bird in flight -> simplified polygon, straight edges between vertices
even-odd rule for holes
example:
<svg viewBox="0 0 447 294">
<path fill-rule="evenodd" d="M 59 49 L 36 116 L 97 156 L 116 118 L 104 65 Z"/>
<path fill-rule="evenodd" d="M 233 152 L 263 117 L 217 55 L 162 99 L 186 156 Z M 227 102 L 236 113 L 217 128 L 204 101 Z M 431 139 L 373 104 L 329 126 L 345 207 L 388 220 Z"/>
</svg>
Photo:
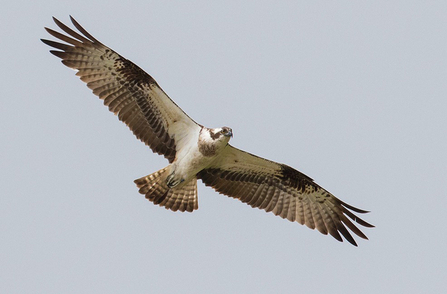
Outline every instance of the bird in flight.
<svg viewBox="0 0 447 294">
<path fill-rule="evenodd" d="M 209 128 L 197 123 L 169 98 L 153 78 L 139 67 L 100 42 L 85 30 L 75 19 L 69 16 L 78 33 L 55 18 L 54 22 L 65 34 L 46 28 L 47 33 L 65 43 L 42 39 L 42 42 L 56 49 L 49 52 L 62 59 L 63 64 L 77 71 L 76 75 L 91 89 L 118 118 L 126 124 L 136 137 L 150 147 L 152 151 L 164 156 L 169 162 L 168 166 L 151 174 L 135 180 L 140 193 L 153 203 L 174 211 L 185 211 L 192 212 L 198 208 L 197 187 L 198 179 L 218 192 L 240 200 L 249 205 L 272 213 L 293 222 L 303 224 L 324 234 L 329 234 L 339 241 L 343 241 L 341 234 L 349 243 L 358 246 L 348 229 L 363 239 L 368 239 L 365 235 L 351 220 L 365 227 L 374 227 L 353 213 L 367 213 L 340 200 L 317 184 L 311 178 L 289 166 L 262 158 L 231 146 L 228 141 L 234 136 L 230 127 Z"/>
</svg>

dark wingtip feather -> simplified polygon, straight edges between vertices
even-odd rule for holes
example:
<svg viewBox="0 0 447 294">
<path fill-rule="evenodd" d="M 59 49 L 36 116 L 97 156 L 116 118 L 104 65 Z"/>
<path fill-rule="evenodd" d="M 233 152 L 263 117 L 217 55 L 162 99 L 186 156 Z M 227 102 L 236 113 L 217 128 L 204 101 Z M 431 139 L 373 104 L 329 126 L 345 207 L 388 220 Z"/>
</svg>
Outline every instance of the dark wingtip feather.
<svg viewBox="0 0 447 294">
<path fill-rule="evenodd" d="M 72 48 L 73 47 L 66 44 L 59 43 L 54 41 L 43 39 L 41 39 L 42 42 L 51 47 L 62 50 L 66 51 Z"/>
<path fill-rule="evenodd" d="M 45 28 L 45 29 L 48 33 L 54 37 L 59 39 L 72 45 L 82 47 L 83 45 L 83 43 L 78 40 L 74 39 L 56 31 L 49 28 Z M 85 37 L 84 39 L 86 40 Z"/>
<path fill-rule="evenodd" d="M 375 226 L 371 224 L 370 224 L 359 217 L 355 215 L 345 207 L 342 207 L 342 209 L 343 213 L 356 222 L 361 225 L 366 227 L 371 228 Z"/>
<path fill-rule="evenodd" d="M 98 45 L 102 45 L 102 43 L 100 42 L 84 29 L 71 15 L 69 16 L 72 23 L 82 34 Z"/>
<path fill-rule="evenodd" d="M 62 59 L 66 56 L 66 53 L 61 51 L 51 50 L 50 49 L 50 53 Z"/>
<path fill-rule="evenodd" d="M 341 222 L 337 222 L 336 225 L 338 230 L 344 237 L 348 242 L 355 246 L 357 246 L 357 244 L 352 236 L 346 228 Z M 356 233 L 355 230 L 354 233 Z"/>
<path fill-rule="evenodd" d="M 376 227 L 375 226 L 365 221 L 360 218 L 357 217 L 355 220 L 356 222 L 365 227 L 372 228 Z"/>
<path fill-rule="evenodd" d="M 56 18 L 54 16 L 53 18 L 54 22 L 61 28 L 63 28 L 67 26 L 64 24 Z"/>
<path fill-rule="evenodd" d="M 330 235 L 334 238 L 340 242 L 343 242 L 343 240 L 339 233 L 338 234 L 338 230 L 334 228 L 332 228 L 328 230 Z"/>
<path fill-rule="evenodd" d="M 53 22 L 58 23 L 56 22 L 61 22 L 54 16 L 52 16 L 52 18 Z"/>
<path fill-rule="evenodd" d="M 363 210 L 350 205 L 344 202 L 337 198 L 341 205 L 342 205 L 349 209 L 358 213 L 369 213 L 370 211 Z"/>
<path fill-rule="evenodd" d="M 88 43 L 93 41 L 94 40 L 89 40 L 89 35 L 86 35 L 84 34 L 87 38 L 81 35 L 77 32 L 70 28 L 66 25 L 60 21 L 54 18 L 54 20 L 57 26 L 69 35 L 74 38 L 75 38 L 83 43 Z M 84 33 L 83 30 L 80 30 L 81 33 Z"/>
<path fill-rule="evenodd" d="M 364 239 L 368 239 L 364 233 L 359 229 L 344 215 L 342 215 L 341 220 L 348 228 L 358 236 Z"/>
</svg>

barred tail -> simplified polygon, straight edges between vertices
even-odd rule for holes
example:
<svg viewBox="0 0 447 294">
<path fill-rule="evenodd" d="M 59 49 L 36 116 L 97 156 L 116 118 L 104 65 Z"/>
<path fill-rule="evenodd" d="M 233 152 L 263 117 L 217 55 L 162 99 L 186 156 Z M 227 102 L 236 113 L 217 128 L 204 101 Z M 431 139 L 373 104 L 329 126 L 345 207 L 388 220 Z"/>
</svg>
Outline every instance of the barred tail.
<svg viewBox="0 0 447 294">
<path fill-rule="evenodd" d="M 140 193 L 155 204 L 157 204 L 173 211 L 179 210 L 183 212 L 186 211 L 191 212 L 198 208 L 197 191 L 197 179 L 195 178 L 191 180 L 180 188 L 169 188 L 166 183 L 166 180 L 169 174 L 169 166 L 147 176 L 137 179 L 134 181 L 138 188 Z"/>
</svg>

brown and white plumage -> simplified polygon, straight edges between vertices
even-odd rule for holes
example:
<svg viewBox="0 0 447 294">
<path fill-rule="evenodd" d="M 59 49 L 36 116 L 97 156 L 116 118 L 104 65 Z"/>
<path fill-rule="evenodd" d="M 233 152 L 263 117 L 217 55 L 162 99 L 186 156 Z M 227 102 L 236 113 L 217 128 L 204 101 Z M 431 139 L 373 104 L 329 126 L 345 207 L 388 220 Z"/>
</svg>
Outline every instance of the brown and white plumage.
<svg viewBox="0 0 447 294">
<path fill-rule="evenodd" d="M 373 227 L 353 214 L 350 210 L 360 213 L 366 213 L 366 211 L 350 206 L 337 198 L 315 183 L 311 178 L 288 166 L 267 160 L 230 146 L 227 147 L 224 154 L 210 166 L 200 172 L 198 176 L 207 186 L 211 186 L 220 193 L 239 199 L 253 207 L 260 208 L 286 219 L 304 224 L 313 229 L 317 228 L 323 234 L 330 234 L 338 240 L 342 241 L 339 231 L 351 244 L 356 244 L 354 240 L 346 228 L 346 226 L 357 235 L 367 240 L 367 238 L 345 215 L 362 225 L 368 227 Z"/>
<path fill-rule="evenodd" d="M 53 17 L 56 24 L 70 36 L 67 36 L 53 30 L 45 28 L 52 35 L 70 45 L 47 40 L 41 40 L 46 44 L 62 51 L 51 50 L 51 53 L 62 59 L 63 64 L 79 71 L 75 74 L 85 82 L 95 95 L 99 96 L 114 114 L 129 127 L 136 137 L 150 147 L 153 151 L 166 157 L 171 162 L 175 159 L 176 143 L 181 142 L 181 138 L 175 133 L 180 129 L 200 128 L 197 124 L 191 119 L 166 95 L 153 78 L 137 66 L 98 41 L 86 31 L 72 18 L 71 19 L 74 25 L 84 36 L 77 33 Z"/>
<path fill-rule="evenodd" d="M 55 22 L 67 35 L 46 28 L 48 33 L 66 43 L 42 40 L 44 43 L 57 49 L 50 52 L 62 59 L 63 64 L 77 70 L 77 74 L 117 117 L 126 124 L 135 135 L 155 152 L 168 158 L 170 165 L 150 175 L 135 180 L 140 192 L 154 203 L 174 211 L 192 211 L 198 208 L 197 195 L 197 179 L 201 179 L 207 186 L 211 186 L 220 193 L 239 199 L 243 202 L 292 221 L 307 225 L 311 230 L 316 228 L 323 234 L 330 234 L 339 241 L 343 240 L 340 234 L 354 246 L 356 243 L 347 228 L 361 238 L 368 239 L 354 224 L 351 220 L 366 227 L 373 227 L 352 213 L 364 213 L 368 212 L 346 204 L 315 183 L 311 178 L 286 165 L 267 160 L 232 147 L 228 142 L 232 136 L 232 130 L 227 127 L 210 129 L 196 123 L 169 98 L 152 77 L 137 66 L 98 41 L 85 30 L 71 17 L 72 23 L 81 35 L 54 18 Z"/>
</svg>

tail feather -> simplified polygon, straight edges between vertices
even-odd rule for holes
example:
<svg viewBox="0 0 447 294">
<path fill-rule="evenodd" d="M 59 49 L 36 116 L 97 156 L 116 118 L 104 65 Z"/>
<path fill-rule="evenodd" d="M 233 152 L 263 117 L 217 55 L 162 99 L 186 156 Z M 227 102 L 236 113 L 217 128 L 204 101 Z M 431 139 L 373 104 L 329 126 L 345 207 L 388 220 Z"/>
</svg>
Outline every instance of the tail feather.
<svg viewBox="0 0 447 294">
<path fill-rule="evenodd" d="M 169 188 L 166 183 L 166 179 L 169 174 L 169 169 L 166 167 L 147 176 L 138 179 L 134 181 L 138 188 L 140 193 L 155 204 L 162 206 L 173 211 L 186 211 L 191 212 L 198 208 L 197 193 L 197 179 L 195 178 L 191 180 L 180 188 Z"/>
</svg>

